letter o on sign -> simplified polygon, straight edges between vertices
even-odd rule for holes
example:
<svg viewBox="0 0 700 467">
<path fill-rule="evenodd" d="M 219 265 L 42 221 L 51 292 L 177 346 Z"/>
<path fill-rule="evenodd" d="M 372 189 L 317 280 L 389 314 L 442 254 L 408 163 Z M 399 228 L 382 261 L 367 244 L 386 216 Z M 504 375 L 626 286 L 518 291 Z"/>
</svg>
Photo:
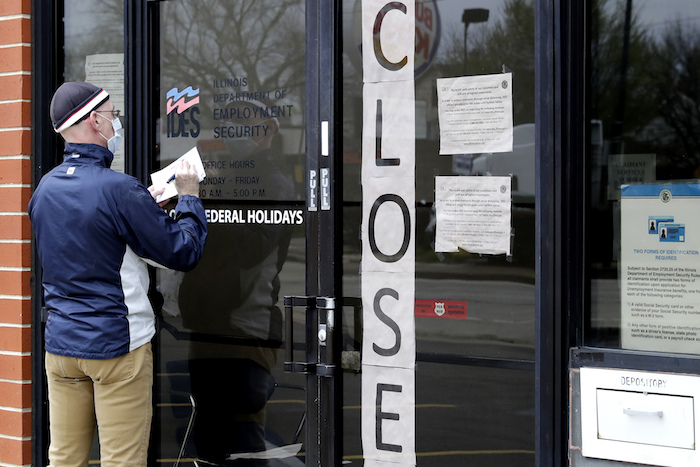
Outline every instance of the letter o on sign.
<svg viewBox="0 0 700 467">
<path fill-rule="evenodd" d="M 411 234 L 410 216 L 408 208 L 404 200 L 399 196 L 395 194 L 384 194 L 375 201 L 371 209 L 369 216 L 369 227 L 368 231 L 370 248 L 375 257 L 383 262 L 392 263 L 401 259 L 405 254 L 408 248 Z M 394 202 L 401 208 L 404 228 L 403 237 L 403 241 L 399 251 L 391 255 L 381 252 L 377 245 L 376 238 L 375 225 L 377 213 L 379 209 L 384 202 Z"/>
</svg>

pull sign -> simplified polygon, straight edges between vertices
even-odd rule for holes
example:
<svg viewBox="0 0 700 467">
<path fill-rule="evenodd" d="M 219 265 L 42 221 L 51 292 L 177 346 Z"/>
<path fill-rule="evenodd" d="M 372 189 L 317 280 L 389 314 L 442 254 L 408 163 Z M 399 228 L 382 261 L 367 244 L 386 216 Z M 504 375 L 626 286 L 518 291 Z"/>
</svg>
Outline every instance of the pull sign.
<svg viewBox="0 0 700 467">
<path fill-rule="evenodd" d="M 328 121 L 321 121 L 321 152 L 322 156 L 329 156 L 329 150 Z"/>
<path fill-rule="evenodd" d="M 321 210 L 331 210 L 330 195 L 330 177 L 328 168 L 321 168 L 321 181 L 320 179 L 321 187 Z"/>
<path fill-rule="evenodd" d="M 308 211 L 317 211 L 317 185 L 318 183 L 316 170 L 309 170 L 309 189 L 307 198 L 308 202 Z"/>
</svg>

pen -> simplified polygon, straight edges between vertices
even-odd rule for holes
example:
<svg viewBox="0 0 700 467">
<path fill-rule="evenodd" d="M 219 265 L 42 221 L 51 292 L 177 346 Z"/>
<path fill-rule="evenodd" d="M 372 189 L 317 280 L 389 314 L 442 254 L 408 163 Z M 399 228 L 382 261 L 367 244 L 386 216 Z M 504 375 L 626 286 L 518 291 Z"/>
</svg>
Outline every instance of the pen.
<svg viewBox="0 0 700 467">
<path fill-rule="evenodd" d="M 168 183 L 172 182 L 175 178 L 175 174 L 173 174 L 167 181 L 166 183 Z"/>
</svg>

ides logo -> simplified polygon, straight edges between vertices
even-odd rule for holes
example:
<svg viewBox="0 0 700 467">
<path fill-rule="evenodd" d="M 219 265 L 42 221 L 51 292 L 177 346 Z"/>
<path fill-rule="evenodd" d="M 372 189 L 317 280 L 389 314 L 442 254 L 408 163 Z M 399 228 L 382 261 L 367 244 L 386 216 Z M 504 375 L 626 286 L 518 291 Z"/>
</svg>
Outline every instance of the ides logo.
<svg viewBox="0 0 700 467">
<path fill-rule="evenodd" d="M 197 106 L 200 102 L 199 93 L 199 89 L 194 90 L 189 86 L 180 92 L 177 87 L 173 88 L 167 92 L 166 113 L 167 124 L 166 127 L 166 137 L 198 137 L 200 130 L 200 124 L 198 120 L 198 116 L 200 112 Z"/>
</svg>

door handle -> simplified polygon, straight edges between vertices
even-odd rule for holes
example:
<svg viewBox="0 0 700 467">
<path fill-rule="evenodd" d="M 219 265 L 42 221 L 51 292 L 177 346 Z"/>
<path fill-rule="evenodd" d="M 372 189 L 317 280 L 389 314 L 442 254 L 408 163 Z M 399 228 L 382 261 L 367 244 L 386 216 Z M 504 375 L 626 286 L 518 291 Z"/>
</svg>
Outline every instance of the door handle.
<svg viewBox="0 0 700 467">
<path fill-rule="evenodd" d="M 312 307 L 315 307 L 316 297 L 312 296 L 284 296 L 285 318 L 285 357 L 284 366 L 285 372 L 291 373 L 314 374 L 316 367 L 316 362 L 302 362 L 294 361 L 294 349 L 293 312 L 295 307 L 306 307 L 307 315 Z"/>
<path fill-rule="evenodd" d="M 284 364 L 285 372 L 307 374 L 314 374 L 327 377 L 334 376 L 337 367 L 335 347 L 335 323 L 336 299 L 332 297 L 298 296 L 284 296 L 285 314 L 285 360 Z M 324 361 L 306 361 L 302 362 L 294 360 L 294 347 L 293 314 L 295 307 L 306 307 L 307 339 L 312 335 L 316 336 L 319 351 L 315 353 L 320 356 Z"/>
<path fill-rule="evenodd" d="M 622 412 L 626 415 L 635 416 L 658 417 L 660 418 L 663 417 L 663 411 L 649 411 L 637 410 L 630 408 L 624 408 Z"/>
</svg>

